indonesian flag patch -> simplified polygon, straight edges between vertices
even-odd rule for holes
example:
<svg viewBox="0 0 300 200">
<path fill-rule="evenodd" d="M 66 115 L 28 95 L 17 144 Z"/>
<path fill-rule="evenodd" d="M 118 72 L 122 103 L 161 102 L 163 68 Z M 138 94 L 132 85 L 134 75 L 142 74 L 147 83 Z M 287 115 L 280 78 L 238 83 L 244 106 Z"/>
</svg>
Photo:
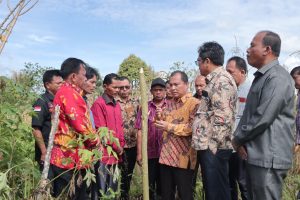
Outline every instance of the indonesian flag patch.
<svg viewBox="0 0 300 200">
<path fill-rule="evenodd" d="M 34 109 L 34 111 L 38 112 L 41 111 L 41 106 L 35 106 Z"/>
</svg>

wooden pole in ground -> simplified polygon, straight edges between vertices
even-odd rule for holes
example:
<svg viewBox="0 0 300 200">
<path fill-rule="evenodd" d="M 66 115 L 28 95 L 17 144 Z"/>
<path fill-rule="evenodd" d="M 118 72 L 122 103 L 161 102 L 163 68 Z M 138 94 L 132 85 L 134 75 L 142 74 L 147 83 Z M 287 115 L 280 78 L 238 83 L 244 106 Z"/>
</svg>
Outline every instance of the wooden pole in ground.
<svg viewBox="0 0 300 200">
<path fill-rule="evenodd" d="M 143 194 L 143 200 L 149 200 L 149 190 L 148 171 L 148 158 L 147 149 L 148 129 L 148 107 L 147 88 L 143 68 L 141 68 L 140 71 L 140 85 L 141 97 L 142 117 L 142 166 Z"/>
</svg>

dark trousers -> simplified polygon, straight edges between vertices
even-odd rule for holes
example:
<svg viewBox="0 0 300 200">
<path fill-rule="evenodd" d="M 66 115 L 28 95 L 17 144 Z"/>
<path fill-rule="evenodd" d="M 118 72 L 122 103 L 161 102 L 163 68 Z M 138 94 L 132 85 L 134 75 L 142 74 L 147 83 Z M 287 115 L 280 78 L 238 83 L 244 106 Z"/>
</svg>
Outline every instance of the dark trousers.
<svg viewBox="0 0 300 200">
<path fill-rule="evenodd" d="M 159 158 L 154 158 L 152 159 L 148 159 L 148 170 L 149 188 L 149 196 L 151 200 L 155 199 L 159 199 L 161 195 L 161 186 L 160 173 L 160 169 Z"/>
<path fill-rule="evenodd" d="M 176 186 L 179 196 L 180 200 L 193 200 L 193 180 L 194 170 L 177 168 L 165 165 L 161 165 L 160 167 L 161 181 L 161 189 L 162 199 L 165 200 L 174 200 L 175 198 Z"/>
<path fill-rule="evenodd" d="M 199 166 L 200 164 L 198 156 L 197 155 L 197 159 L 195 168 L 193 178 L 193 191 L 195 195 L 196 193 L 196 185 L 198 173 Z"/>
<path fill-rule="evenodd" d="M 137 151 L 136 147 L 131 147 L 133 148 L 124 148 L 123 161 L 124 162 L 120 165 L 121 171 L 121 199 L 123 200 L 125 200 L 129 199 L 130 184 L 132 177 L 132 176 L 136 161 Z"/>
<path fill-rule="evenodd" d="M 87 188 L 86 182 L 83 179 L 85 175 L 85 170 L 69 170 L 60 168 L 55 166 L 51 164 L 50 166 L 49 173 L 49 178 L 51 182 L 52 180 L 52 185 L 53 189 L 52 196 L 56 198 L 59 197 L 62 199 L 67 196 L 67 199 L 76 200 L 84 200 L 88 199 Z M 75 193 L 71 192 L 74 190 L 70 187 L 71 184 L 71 187 L 75 187 Z M 80 185 L 78 185 L 78 179 L 82 180 Z"/>
<path fill-rule="evenodd" d="M 247 186 L 249 197 L 252 200 L 278 200 L 282 198 L 282 186 L 284 178 L 287 176 L 288 169 L 282 169 L 266 168 L 253 165 L 247 163 L 246 168 L 247 172 L 246 174 Z"/>
<path fill-rule="evenodd" d="M 95 173 L 96 183 L 92 183 L 92 190 L 91 194 L 92 200 L 97 200 L 103 196 L 102 194 L 103 194 L 112 198 L 110 199 L 115 199 L 114 194 L 111 192 L 116 192 L 118 188 L 118 179 L 113 176 L 118 173 L 115 171 L 119 169 L 118 168 L 116 164 L 112 165 L 110 165 L 103 163 L 99 161 L 94 165 Z"/>
<path fill-rule="evenodd" d="M 228 163 L 232 150 L 226 149 L 218 149 L 216 153 L 217 154 L 213 154 L 211 150 L 207 149 L 208 150 L 202 150 L 198 151 L 198 154 L 201 168 L 203 184 L 204 189 L 205 193 L 205 200 L 231 200 L 229 181 L 229 176 Z"/>
<path fill-rule="evenodd" d="M 232 153 L 230 158 L 229 161 L 229 177 L 231 193 L 231 199 L 234 200 L 238 200 L 238 186 L 240 191 L 242 200 L 247 200 L 249 199 L 247 191 L 246 180 L 246 161 L 241 159 L 238 155 L 239 154 L 235 152 L 233 153 Z"/>
</svg>

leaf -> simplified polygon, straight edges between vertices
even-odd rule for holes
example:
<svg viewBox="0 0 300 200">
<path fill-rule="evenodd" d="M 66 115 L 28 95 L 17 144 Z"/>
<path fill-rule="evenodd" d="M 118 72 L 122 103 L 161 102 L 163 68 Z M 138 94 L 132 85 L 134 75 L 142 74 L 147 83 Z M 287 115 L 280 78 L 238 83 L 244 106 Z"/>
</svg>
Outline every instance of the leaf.
<svg viewBox="0 0 300 200">
<path fill-rule="evenodd" d="M 87 149 L 79 149 L 78 153 L 80 157 L 80 161 L 81 160 L 83 164 L 90 164 L 92 160 L 94 154 L 93 153 L 93 152 Z"/>
<path fill-rule="evenodd" d="M 86 174 L 83 180 L 85 180 L 88 187 L 90 186 L 91 182 L 95 182 L 94 183 L 96 182 L 95 174 L 90 171 L 90 169 L 87 169 L 86 172 Z"/>
<path fill-rule="evenodd" d="M 78 141 L 76 139 L 73 139 L 69 140 L 67 144 L 68 148 L 76 148 L 78 145 Z"/>
<path fill-rule="evenodd" d="M 119 159 L 117 153 L 114 151 L 112 151 L 113 156 L 118 160 Z"/>
<path fill-rule="evenodd" d="M 97 160 L 95 161 L 100 160 L 101 160 L 102 156 L 102 151 L 101 153 L 98 149 L 94 149 L 92 150 L 94 157 L 93 155 L 94 160 Z"/>
<path fill-rule="evenodd" d="M 108 155 L 110 156 L 112 152 L 112 147 L 110 146 L 105 147 L 107 148 Z"/>
<path fill-rule="evenodd" d="M 66 165 L 64 166 L 68 165 L 73 162 L 72 158 L 68 158 L 70 157 L 66 158 L 63 158 L 62 161 L 62 165 Z"/>
</svg>

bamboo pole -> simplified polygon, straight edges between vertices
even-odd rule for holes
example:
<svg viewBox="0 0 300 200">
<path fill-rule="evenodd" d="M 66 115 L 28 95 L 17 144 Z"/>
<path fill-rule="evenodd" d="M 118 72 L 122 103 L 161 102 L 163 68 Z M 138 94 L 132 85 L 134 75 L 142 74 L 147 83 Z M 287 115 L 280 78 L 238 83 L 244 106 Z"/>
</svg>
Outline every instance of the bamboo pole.
<svg viewBox="0 0 300 200">
<path fill-rule="evenodd" d="M 46 195 L 50 194 L 48 184 L 49 184 L 48 175 L 50 165 L 50 161 L 51 153 L 53 146 L 54 136 L 56 132 L 58 125 L 59 120 L 60 108 L 57 104 L 55 107 L 55 111 L 54 116 L 51 123 L 52 123 L 51 130 L 49 136 L 49 138 L 47 150 L 44 163 L 44 167 L 42 173 L 41 180 L 40 180 L 38 188 L 35 194 L 35 199 L 39 200 L 44 199 L 48 199 Z"/>
<path fill-rule="evenodd" d="M 148 106 L 147 101 L 148 103 L 147 92 L 147 88 L 143 68 L 140 68 L 140 85 L 141 97 L 142 117 L 142 166 L 143 194 L 143 199 L 145 200 L 149 200 L 149 190 L 148 171 L 148 158 L 147 149 L 148 129 Z"/>
</svg>

